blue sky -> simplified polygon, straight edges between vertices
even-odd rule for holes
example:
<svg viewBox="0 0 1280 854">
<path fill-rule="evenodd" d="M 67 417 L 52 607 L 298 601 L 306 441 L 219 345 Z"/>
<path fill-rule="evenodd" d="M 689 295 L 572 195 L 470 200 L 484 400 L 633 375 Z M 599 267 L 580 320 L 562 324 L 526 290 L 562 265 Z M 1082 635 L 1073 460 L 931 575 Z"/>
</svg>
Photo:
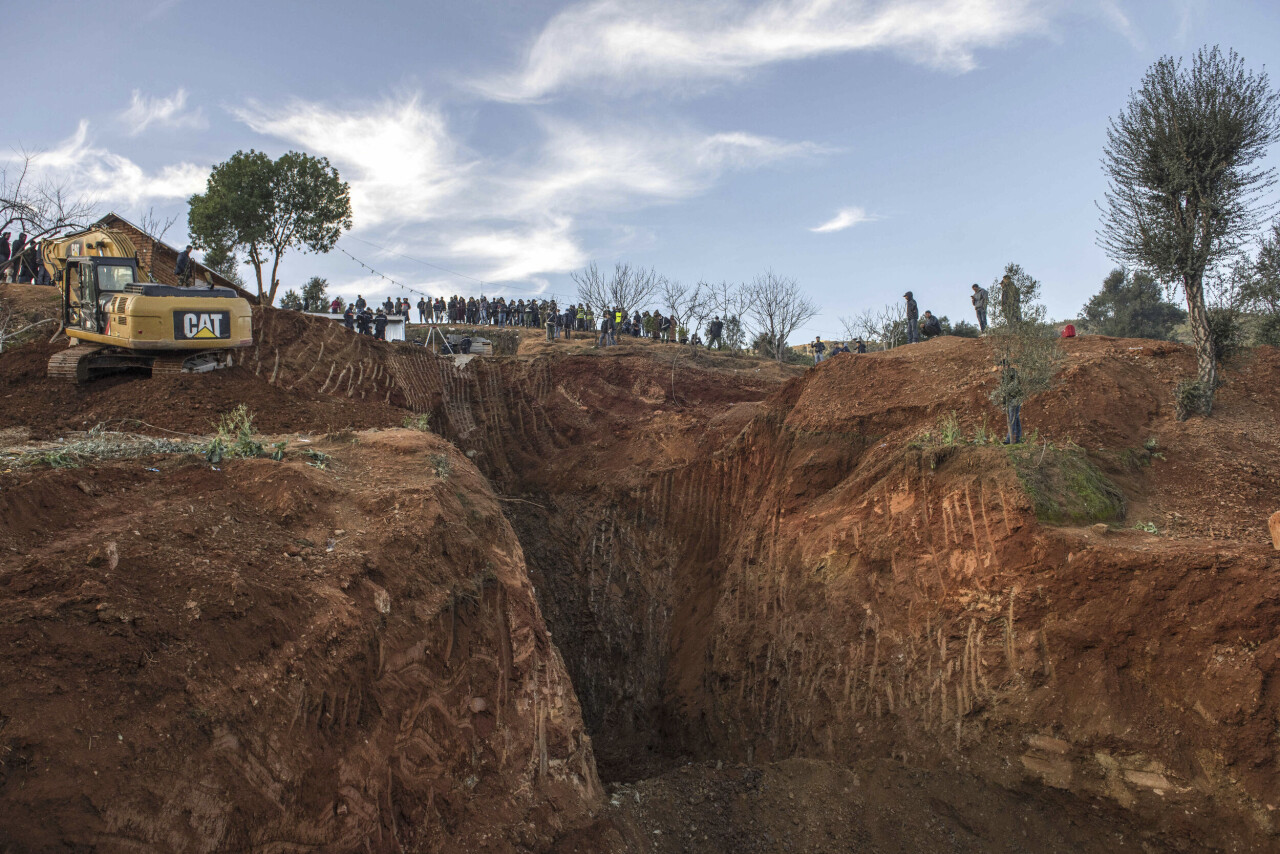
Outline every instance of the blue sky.
<svg viewBox="0 0 1280 854">
<path fill-rule="evenodd" d="M 898 299 L 907 288 L 936 313 L 971 319 L 968 284 L 990 282 L 1013 259 L 1042 281 L 1051 317 L 1072 317 L 1113 266 L 1094 242 L 1104 182 L 1098 165 L 1107 124 L 1154 59 L 1215 43 L 1238 50 L 1252 68 L 1276 69 L 1280 44 L 1278 3 L 1193 0 L 869 0 L 499 2 L 272 3 L 118 0 L 104 16 L 80 2 L 45 1 L 6 9 L 6 32 L 57 33 L 56 59 L 17 67 L 0 154 L 34 150 L 36 169 L 136 221 L 147 209 L 179 217 L 166 241 L 184 241 L 186 197 L 202 190 L 209 167 L 240 149 L 299 150 L 328 157 L 352 185 L 355 227 L 339 246 L 386 276 L 428 293 L 573 294 L 569 273 L 591 262 L 631 261 L 683 281 L 748 279 L 765 270 L 795 277 L 823 309 L 805 331 L 841 338 L 839 318 Z M 283 288 L 319 274 L 347 296 L 402 293 L 337 251 L 325 257 L 292 252 L 282 265 Z M 449 275 L 419 260 L 490 283 Z"/>
</svg>

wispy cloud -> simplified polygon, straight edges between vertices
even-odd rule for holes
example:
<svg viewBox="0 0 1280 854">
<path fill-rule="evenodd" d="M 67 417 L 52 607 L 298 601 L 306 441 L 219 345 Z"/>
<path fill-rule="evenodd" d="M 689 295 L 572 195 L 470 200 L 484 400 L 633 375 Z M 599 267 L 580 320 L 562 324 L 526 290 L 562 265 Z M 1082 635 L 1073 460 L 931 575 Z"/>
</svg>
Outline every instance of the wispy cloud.
<svg viewBox="0 0 1280 854">
<path fill-rule="evenodd" d="M 817 233 L 830 233 L 844 230 L 859 224 L 877 221 L 880 217 L 868 214 L 862 207 L 847 207 L 840 209 L 829 221 L 808 230 Z"/>
<path fill-rule="evenodd" d="M 180 87 L 174 94 L 168 97 L 147 97 L 138 90 L 132 92 L 130 106 L 120 114 L 119 119 L 131 136 L 137 136 L 153 126 L 170 129 L 202 129 L 209 126 L 201 108 L 186 110 L 187 92 Z"/>
<path fill-rule="evenodd" d="M 890 50 L 916 62 L 956 72 L 973 69 L 976 50 L 1001 45 L 1014 38 L 1045 28 L 1046 4 L 1023 0 L 788 0 L 671 3 L 660 0 L 597 0 L 572 6 L 555 16 L 535 39 L 520 70 L 475 82 L 474 87 L 491 98 L 507 101 L 537 101 L 571 88 L 641 89 L 659 87 L 701 87 L 711 83 L 738 78 L 757 67 L 785 61 L 855 51 Z"/>
<path fill-rule="evenodd" d="M 1172 5 L 1176 15 L 1177 28 L 1176 39 L 1180 42 L 1186 42 L 1190 37 L 1193 27 L 1201 17 L 1206 7 L 1204 0 L 1174 0 Z"/>
<path fill-rule="evenodd" d="M 1120 4 L 1118 0 L 1100 0 L 1099 7 L 1103 20 L 1111 27 L 1126 39 L 1135 50 L 1145 50 L 1145 42 Z"/>
<path fill-rule="evenodd" d="M 256 102 L 232 112 L 254 130 L 329 158 L 350 184 L 357 232 L 377 229 L 404 241 L 403 253 L 456 259 L 469 271 L 487 280 L 510 281 L 577 268 L 588 258 L 579 235 L 579 222 L 590 213 L 623 210 L 686 199 L 704 191 L 725 173 L 825 153 L 824 147 L 744 133 L 706 133 L 687 126 L 669 125 L 662 130 L 604 122 L 591 126 L 543 117 L 538 143 L 505 155 L 477 156 L 456 136 L 442 108 L 412 97 L 350 109 L 296 100 L 275 108 Z"/>
<path fill-rule="evenodd" d="M 32 177 L 70 188 L 74 194 L 110 204 L 135 205 L 151 201 L 162 202 L 184 198 L 203 189 L 208 173 L 208 168 L 185 162 L 166 166 L 156 171 L 147 171 L 128 158 L 94 145 L 90 138 L 88 121 L 80 121 L 75 133 L 52 148 L 35 154 L 31 163 Z"/>
</svg>

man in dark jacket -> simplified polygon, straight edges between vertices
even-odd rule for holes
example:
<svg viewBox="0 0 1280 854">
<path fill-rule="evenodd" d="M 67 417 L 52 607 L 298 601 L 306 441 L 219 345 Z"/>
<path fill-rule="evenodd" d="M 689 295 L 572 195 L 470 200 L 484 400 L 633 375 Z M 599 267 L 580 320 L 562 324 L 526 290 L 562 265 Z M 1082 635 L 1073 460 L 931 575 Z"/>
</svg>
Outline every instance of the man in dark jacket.
<svg viewBox="0 0 1280 854">
<path fill-rule="evenodd" d="M 343 317 L 343 324 L 347 330 L 354 331 L 355 327 L 355 312 L 354 305 L 349 304 L 346 307 Z"/>
<path fill-rule="evenodd" d="M 182 285 L 189 285 L 191 276 L 191 261 L 190 259 L 191 245 L 187 245 L 184 249 L 177 257 L 173 273 Z"/>
<path fill-rule="evenodd" d="M 367 303 L 365 299 L 362 295 L 358 295 L 355 305 L 357 312 L 361 312 L 367 307 Z"/>
<path fill-rule="evenodd" d="M 906 304 L 907 344 L 918 343 L 920 339 L 919 319 L 918 306 L 913 297 L 913 293 L 909 291 L 904 294 Z"/>
<path fill-rule="evenodd" d="M 367 306 L 357 312 L 356 317 L 356 323 L 357 331 L 362 335 L 370 335 L 372 331 L 372 326 L 373 314 Z"/>
<path fill-rule="evenodd" d="M 17 281 L 20 273 L 19 266 L 21 262 L 21 255 L 26 246 L 27 236 L 25 232 L 21 232 L 16 240 L 14 240 L 11 246 L 10 256 L 10 262 L 4 269 L 3 279 L 8 282 L 12 282 Z"/>
<path fill-rule="evenodd" d="M 17 257 L 18 273 L 17 282 L 30 285 L 35 279 L 36 269 L 40 266 L 37 253 L 37 244 L 34 240 L 27 243 L 23 251 Z"/>
<path fill-rule="evenodd" d="M 940 336 L 943 331 L 938 318 L 932 315 L 931 311 L 926 310 L 921 325 L 921 331 L 925 338 L 930 338 Z"/>
<path fill-rule="evenodd" d="M 973 293 L 971 300 L 977 316 L 980 333 L 986 332 L 987 328 L 987 314 L 989 295 L 987 290 L 974 283 L 972 286 Z"/>
<path fill-rule="evenodd" d="M 722 341 L 723 323 L 717 315 L 708 326 L 708 339 L 707 346 L 709 350 L 713 347 L 718 350 L 722 348 Z"/>
<path fill-rule="evenodd" d="M 388 314 L 383 308 L 379 308 L 374 319 L 374 337 L 378 340 L 386 340 L 386 330 L 388 322 Z"/>
<path fill-rule="evenodd" d="M 814 341 L 811 345 L 815 360 L 815 365 L 819 364 L 823 361 L 826 348 L 825 343 L 821 340 L 820 336 L 816 336 Z"/>
</svg>

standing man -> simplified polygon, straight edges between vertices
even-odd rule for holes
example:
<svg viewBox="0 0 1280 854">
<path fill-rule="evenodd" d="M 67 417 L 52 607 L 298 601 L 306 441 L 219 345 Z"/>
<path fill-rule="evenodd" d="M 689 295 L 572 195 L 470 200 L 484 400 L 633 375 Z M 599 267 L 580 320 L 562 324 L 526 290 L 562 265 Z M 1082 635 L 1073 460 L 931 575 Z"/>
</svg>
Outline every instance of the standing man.
<svg viewBox="0 0 1280 854">
<path fill-rule="evenodd" d="M 1020 418 L 1020 408 L 1023 397 L 1022 387 L 1016 370 L 1007 360 L 1002 359 L 996 369 L 1000 374 L 999 382 L 992 396 L 995 403 L 1004 407 L 1007 416 L 1008 434 L 1002 444 L 1017 444 L 1021 443 L 1022 429 Z"/>
<path fill-rule="evenodd" d="M 918 305 L 913 297 L 913 292 L 908 291 L 903 295 L 906 302 L 907 343 L 911 344 L 920 342 L 920 335 Z"/>
<path fill-rule="evenodd" d="M 987 290 L 975 283 L 972 285 L 973 293 L 971 300 L 977 316 L 980 332 L 984 334 L 987 330 L 987 310 L 989 294 Z"/>
<path fill-rule="evenodd" d="M 1001 310 L 1006 324 L 1014 324 L 1022 322 L 1020 299 L 1021 295 L 1018 288 L 1009 275 L 1005 274 L 1000 283 Z"/>
<path fill-rule="evenodd" d="M 188 244 L 178 256 L 176 260 L 173 273 L 178 279 L 180 284 L 187 287 L 190 283 L 191 266 L 190 255 L 192 247 Z"/>
<path fill-rule="evenodd" d="M 353 332 L 355 331 L 355 314 L 354 305 L 348 304 L 343 315 L 343 324 L 346 329 Z"/>
<path fill-rule="evenodd" d="M 709 325 L 708 330 L 708 341 L 707 345 L 708 349 L 714 348 L 718 350 L 722 349 L 722 341 L 723 323 L 717 315 Z"/>
<path fill-rule="evenodd" d="M 386 341 L 386 330 L 388 322 L 388 315 L 384 307 L 380 307 L 378 310 L 374 319 L 374 337 L 378 340 Z"/>
<path fill-rule="evenodd" d="M 367 307 L 367 302 L 362 295 L 358 294 L 357 299 L 355 303 L 356 311 L 359 312 L 363 311 Z"/>
<path fill-rule="evenodd" d="M 417 306 L 421 325 L 428 323 L 428 303 L 425 297 L 420 297 Z"/>
<path fill-rule="evenodd" d="M 823 360 L 826 347 L 819 336 L 815 336 L 815 339 L 811 346 L 814 354 L 815 365 L 820 364 Z"/>
</svg>

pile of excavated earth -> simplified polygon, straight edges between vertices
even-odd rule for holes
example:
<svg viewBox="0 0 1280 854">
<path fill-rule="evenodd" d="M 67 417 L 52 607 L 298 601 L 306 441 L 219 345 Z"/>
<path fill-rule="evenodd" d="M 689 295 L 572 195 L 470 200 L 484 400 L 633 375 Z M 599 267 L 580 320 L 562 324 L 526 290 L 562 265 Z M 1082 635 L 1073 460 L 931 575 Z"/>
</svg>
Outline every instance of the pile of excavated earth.
<svg viewBox="0 0 1280 854">
<path fill-rule="evenodd" d="M 1280 502 L 1280 350 L 1257 348 L 1228 363 L 1212 419 L 1175 420 L 1172 388 L 1195 367 L 1185 346 L 1090 336 L 1068 341 L 1058 384 L 1023 407 L 1027 444 L 1004 448 L 987 341 L 951 338 L 799 368 L 641 341 L 596 351 L 589 340 L 522 342 L 518 355 L 454 361 L 413 345 L 358 338 L 330 321 L 266 308 L 255 313 L 255 342 L 230 370 L 183 376 L 121 375 L 80 387 L 45 378 L 44 365 L 66 342 L 30 341 L 0 355 L 0 851 L 550 851 L 559 852 L 1271 851 L 1280 844 L 1280 564 L 1266 522 Z M 262 457 L 206 454 L 220 417 L 243 403 L 252 414 Z M 29 308 L 48 291 L 0 285 Z"/>
</svg>

